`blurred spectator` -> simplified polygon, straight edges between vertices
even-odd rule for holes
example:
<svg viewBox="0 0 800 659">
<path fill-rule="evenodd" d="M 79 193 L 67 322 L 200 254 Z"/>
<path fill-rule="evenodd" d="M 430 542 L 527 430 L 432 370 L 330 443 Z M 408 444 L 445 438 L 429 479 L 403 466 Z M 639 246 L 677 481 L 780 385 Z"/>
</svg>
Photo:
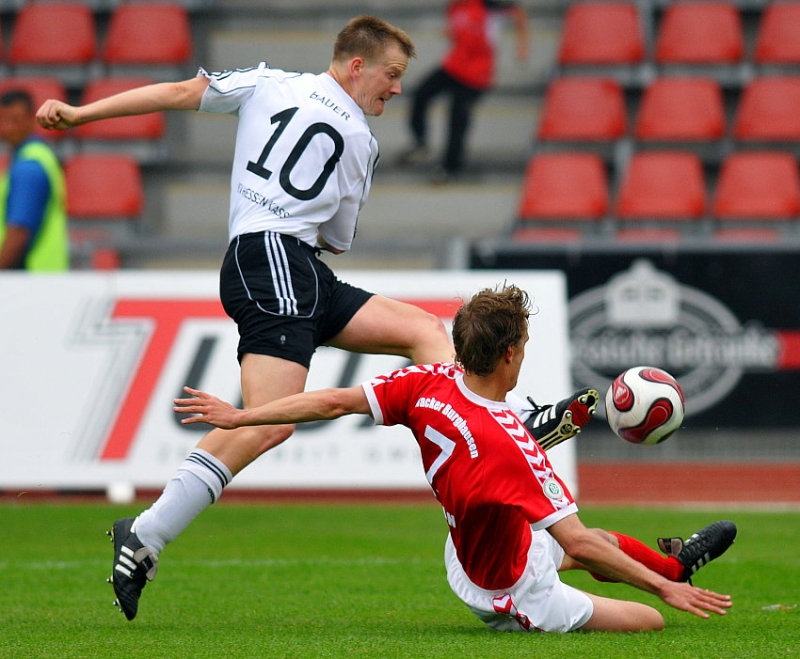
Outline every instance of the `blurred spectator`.
<svg viewBox="0 0 800 659">
<path fill-rule="evenodd" d="M 475 105 L 479 98 L 495 84 L 496 47 L 500 31 L 499 21 L 506 15 L 512 18 L 515 30 L 517 59 L 524 61 L 528 56 L 528 39 L 527 16 L 523 7 L 513 0 L 451 0 L 447 8 L 445 34 L 451 45 L 440 64 L 421 83 L 414 93 L 409 123 L 415 145 L 401 156 L 400 163 L 409 166 L 425 163 L 429 158 L 427 143 L 428 134 L 427 117 L 429 104 L 442 93 L 450 97 L 450 103 L 447 142 L 440 169 L 434 177 L 434 182 L 448 182 L 458 177 L 465 165 L 465 143 Z"/>
<path fill-rule="evenodd" d="M 33 271 L 62 271 L 68 269 L 69 259 L 65 185 L 63 171 L 53 150 L 34 134 L 35 110 L 31 96 L 25 90 L 10 90 L 0 95 L 0 139 L 11 148 L 11 157 L 8 168 L 0 177 L 0 269 L 13 269 Z"/>
</svg>

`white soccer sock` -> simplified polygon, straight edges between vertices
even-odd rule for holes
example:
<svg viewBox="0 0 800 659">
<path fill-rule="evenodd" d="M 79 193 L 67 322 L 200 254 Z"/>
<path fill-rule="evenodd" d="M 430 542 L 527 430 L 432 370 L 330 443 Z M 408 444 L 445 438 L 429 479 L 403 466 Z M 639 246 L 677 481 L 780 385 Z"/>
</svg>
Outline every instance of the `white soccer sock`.
<svg viewBox="0 0 800 659">
<path fill-rule="evenodd" d="M 519 396 L 510 390 L 506 396 L 506 402 L 514 413 L 524 422 L 530 417 L 533 411 L 532 406 L 528 401 L 524 400 Z"/>
<path fill-rule="evenodd" d="M 173 540 L 206 508 L 219 499 L 225 486 L 231 481 L 233 475 L 225 465 L 211 454 L 201 449 L 194 449 L 178 468 L 172 479 L 168 482 L 161 495 L 150 508 L 141 513 L 135 521 L 134 530 L 142 543 L 160 553 L 166 545 Z"/>
</svg>

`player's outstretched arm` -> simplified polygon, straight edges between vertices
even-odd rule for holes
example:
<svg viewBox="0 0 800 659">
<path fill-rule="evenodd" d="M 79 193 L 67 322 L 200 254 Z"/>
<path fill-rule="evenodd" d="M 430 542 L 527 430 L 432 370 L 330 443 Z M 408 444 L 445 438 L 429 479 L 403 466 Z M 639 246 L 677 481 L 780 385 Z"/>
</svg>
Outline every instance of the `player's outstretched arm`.
<svg viewBox="0 0 800 659">
<path fill-rule="evenodd" d="M 44 128 L 62 130 L 98 120 L 124 116 L 145 114 L 169 110 L 198 110 L 203 93 L 208 86 L 209 80 L 204 77 L 197 77 L 181 82 L 159 83 L 136 88 L 81 106 L 73 106 L 58 100 L 50 99 L 44 102 L 37 112 L 36 117 L 39 124 Z"/>
<path fill-rule="evenodd" d="M 331 389 L 300 393 L 253 408 L 238 409 L 208 393 L 188 387 L 184 387 L 185 391 L 194 397 L 174 400 L 174 412 L 197 415 L 180 420 L 185 424 L 204 422 L 223 429 L 231 429 L 243 426 L 291 424 L 313 421 L 334 419 L 349 414 L 369 414 L 370 410 L 364 390 L 359 386 Z"/>
<path fill-rule="evenodd" d="M 703 618 L 708 618 L 710 612 L 723 616 L 732 605 L 730 596 L 694 587 L 688 583 L 670 581 L 646 567 L 617 548 L 601 539 L 599 535 L 588 530 L 576 515 L 571 515 L 551 525 L 548 530 L 564 549 L 569 556 L 587 569 L 604 575 L 615 581 L 623 582 L 655 595 L 674 608 L 688 612 Z"/>
</svg>

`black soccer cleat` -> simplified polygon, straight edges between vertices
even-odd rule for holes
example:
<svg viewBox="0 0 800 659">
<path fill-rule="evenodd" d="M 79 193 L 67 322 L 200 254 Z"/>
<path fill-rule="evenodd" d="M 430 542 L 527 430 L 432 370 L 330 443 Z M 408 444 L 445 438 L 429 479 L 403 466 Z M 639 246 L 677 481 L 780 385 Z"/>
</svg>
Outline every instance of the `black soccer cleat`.
<svg viewBox="0 0 800 659">
<path fill-rule="evenodd" d="M 600 397 L 598 391 L 592 388 L 585 388 L 576 392 L 571 396 L 552 405 L 539 406 L 528 396 L 528 400 L 533 406 L 533 412 L 524 423 L 526 427 L 543 450 L 548 450 L 579 433 L 595 413 Z"/>
<path fill-rule="evenodd" d="M 733 543 L 737 534 L 737 526 L 731 521 L 723 520 L 712 523 L 695 533 L 684 541 L 680 538 L 658 538 L 658 545 L 663 552 L 676 558 L 684 567 L 684 572 L 680 581 L 690 581 L 692 576 L 701 568 L 724 553 Z"/>
<path fill-rule="evenodd" d="M 119 607 L 129 621 L 134 619 L 137 613 L 139 600 L 142 591 L 147 582 L 152 580 L 156 576 L 158 559 L 157 555 L 152 548 L 144 546 L 132 528 L 134 524 L 134 518 L 123 518 L 114 522 L 111 531 L 106 533 L 111 536 L 114 547 L 114 556 L 112 576 L 109 580 L 113 587 L 116 597 L 114 605 Z"/>
</svg>

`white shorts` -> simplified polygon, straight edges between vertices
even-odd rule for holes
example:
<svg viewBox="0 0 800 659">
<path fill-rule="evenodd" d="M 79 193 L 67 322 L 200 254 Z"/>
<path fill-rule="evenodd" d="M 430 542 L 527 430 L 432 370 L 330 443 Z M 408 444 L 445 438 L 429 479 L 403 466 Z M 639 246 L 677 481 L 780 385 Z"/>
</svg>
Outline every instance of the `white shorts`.
<svg viewBox="0 0 800 659">
<path fill-rule="evenodd" d="M 532 531 L 532 540 L 525 572 L 511 588 L 502 590 L 484 590 L 470 581 L 458 560 L 453 542 L 449 534 L 445 546 L 445 561 L 448 581 L 455 594 L 472 610 L 475 615 L 489 626 L 502 631 L 570 632 L 581 628 L 593 615 L 593 604 L 589 597 L 581 591 L 561 582 L 558 571 L 565 555 L 563 549 L 547 531 Z"/>
</svg>

